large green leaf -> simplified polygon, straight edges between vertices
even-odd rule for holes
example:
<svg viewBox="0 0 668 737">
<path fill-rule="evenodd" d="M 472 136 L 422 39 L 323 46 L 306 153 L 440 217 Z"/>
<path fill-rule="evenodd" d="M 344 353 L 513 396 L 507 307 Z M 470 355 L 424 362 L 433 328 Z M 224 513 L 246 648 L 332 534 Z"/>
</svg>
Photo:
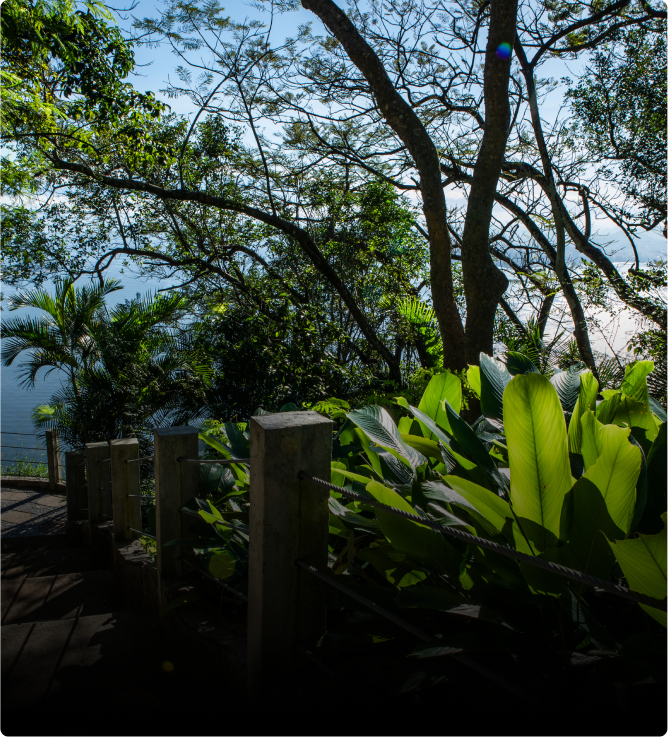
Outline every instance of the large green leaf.
<svg viewBox="0 0 668 737">
<path fill-rule="evenodd" d="M 370 440 L 403 459 L 414 469 L 428 460 L 420 453 L 404 443 L 396 426 L 388 412 L 383 407 L 372 405 L 351 412 L 346 416 L 367 435 Z"/>
<path fill-rule="evenodd" d="M 375 570 L 390 583 L 400 588 L 412 586 L 427 578 L 427 574 L 415 568 L 415 563 L 403 554 L 389 547 L 383 546 L 365 548 L 357 553 L 357 557 L 361 560 L 370 563 Z"/>
<path fill-rule="evenodd" d="M 638 400 L 630 396 L 617 392 L 607 398 L 596 407 L 596 417 L 602 424 L 613 424 L 638 428 L 642 430 L 641 437 L 643 443 L 650 444 L 656 437 L 660 423 L 654 416 L 649 408 L 649 404 Z"/>
<path fill-rule="evenodd" d="M 485 446 L 470 426 L 454 410 L 447 402 L 446 409 L 448 421 L 453 435 L 461 451 L 475 463 L 491 471 L 497 469 Z"/>
<path fill-rule="evenodd" d="M 554 561 L 571 568 L 607 580 L 614 561 L 604 535 L 614 539 L 624 538 L 624 533 L 613 521 L 608 511 L 605 499 L 598 487 L 589 479 L 582 477 L 576 483 L 570 492 L 572 508 L 572 523 L 568 537 L 568 543 L 559 550 L 559 559 Z"/>
<path fill-rule="evenodd" d="M 458 578 L 461 556 L 441 535 L 430 528 L 413 521 L 405 519 L 383 509 L 376 509 L 377 517 L 383 532 L 392 546 L 398 551 L 429 566 L 439 573 Z M 416 512 L 411 505 L 396 492 L 372 480 L 366 487 L 367 491 L 378 501 L 388 506 L 415 514 Z"/>
<path fill-rule="evenodd" d="M 661 405 L 654 397 L 650 396 L 649 399 L 649 405 L 651 410 L 659 422 L 665 423 L 668 418 L 665 409 Z"/>
<path fill-rule="evenodd" d="M 504 366 L 485 354 L 481 352 L 480 359 L 481 412 L 485 417 L 502 421 L 503 415 L 503 396 L 505 388 L 512 378 Z"/>
<path fill-rule="evenodd" d="M 580 377 L 580 370 L 571 366 L 568 370 L 554 374 L 550 379 L 550 381 L 557 391 L 558 396 L 564 412 L 573 412 L 579 397 L 581 384 Z"/>
<path fill-rule="evenodd" d="M 449 372 L 434 375 L 427 386 L 417 408 L 425 414 L 446 431 L 450 430 L 445 408 L 446 401 L 459 412 L 461 408 L 461 381 L 457 376 Z M 424 424 L 420 421 L 424 436 L 433 440 L 436 438 L 433 432 Z"/>
<path fill-rule="evenodd" d="M 598 427 L 598 440 L 597 444 L 600 449 L 600 454 L 596 462 L 587 469 L 583 477 L 595 484 L 601 494 L 613 523 L 626 535 L 630 527 L 635 506 L 636 494 L 636 486 L 641 468 L 642 454 L 641 449 L 629 442 L 630 428 L 625 429 L 612 424 Z"/>
<path fill-rule="evenodd" d="M 444 432 L 436 423 L 433 419 L 419 409 L 408 404 L 407 400 L 403 397 L 397 397 L 397 403 L 412 413 L 418 422 L 423 432 L 424 437 L 433 440 L 439 440 L 443 443 L 449 446 L 451 441 L 449 435 Z"/>
<path fill-rule="evenodd" d="M 663 530 L 655 535 L 641 535 L 637 538 L 615 542 L 609 541 L 610 546 L 632 590 L 644 594 L 660 599 L 666 599 L 667 573 L 667 562 L 666 511 L 662 514 Z M 657 621 L 666 627 L 666 612 L 646 605 L 640 606 Z"/>
<path fill-rule="evenodd" d="M 497 533 L 504 536 L 516 550 L 530 554 L 532 550 L 515 519 L 510 505 L 497 495 L 481 486 L 461 477 L 449 475 L 444 477 L 444 482 L 456 492 L 463 502 L 459 498 L 451 497 L 447 499 L 450 503 L 460 506 L 467 511 L 474 510 Z M 435 488 L 431 487 L 435 493 Z"/>
<path fill-rule="evenodd" d="M 524 531 L 541 552 L 554 544 L 560 536 L 560 520 L 565 497 L 575 481 L 571 476 L 565 419 L 556 391 L 547 378 L 539 374 L 530 374 L 515 376 L 504 391 L 504 425 L 506 432 L 511 480 L 511 500 L 515 514 L 519 517 Z"/>
<path fill-rule="evenodd" d="M 647 499 L 645 509 L 639 527 L 639 531 L 647 533 L 656 533 L 660 528 L 660 514 L 666 510 L 668 481 L 667 443 L 666 422 L 661 425 L 658 435 L 653 444 L 647 457 Z"/>
<path fill-rule="evenodd" d="M 595 411 L 598 388 L 598 382 L 590 370 L 579 374 L 579 392 L 577 400 L 573 409 L 570 423 L 568 429 L 568 433 L 569 451 L 573 453 L 581 453 L 582 433 L 581 419 L 588 410 Z"/>
<path fill-rule="evenodd" d="M 603 424 L 599 421 L 591 410 L 586 410 L 580 421 L 581 426 L 580 451 L 582 455 L 585 469 L 587 469 L 595 463 L 600 455 L 601 451 L 599 431 Z"/>
<path fill-rule="evenodd" d="M 470 365 L 467 370 L 467 379 L 470 386 L 475 395 L 480 399 L 481 393 L 481 389 L 480 366 Z"/>
<path fill-rule="evenodd" d="M 638 401 L 649 408 L 649 396 L 647 382 L 647 376 L 653 371 L 654 365 L 652 361 L 643 360 L 636 363 L 632 366 L 626 366 L 624 379 L 621 386 L 621 393 Z"/>
<path fill-rule="evenodd" d="M 513 351 L 508 351 L 506 354 L 506 365 L 508 372 L 512 375 L 520 375 L 530 373 L 540 373 L 531 360 L 519 352 Z"/>
</svg>

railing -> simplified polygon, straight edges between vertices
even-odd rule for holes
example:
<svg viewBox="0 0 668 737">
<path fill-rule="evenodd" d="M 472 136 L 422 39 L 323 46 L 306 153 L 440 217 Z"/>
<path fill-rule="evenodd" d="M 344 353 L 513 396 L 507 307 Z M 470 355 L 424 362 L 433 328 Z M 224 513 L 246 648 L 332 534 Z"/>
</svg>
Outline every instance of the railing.
<svg viewBox="0 0 668 737">
<path fill-rule="evenodd" d="M 2 435 L 38 438 L 44 437 L 45 447 L 31 447 L 2 444 L 2 450 L 7 448 L 28 451 L 39 451 L 46 452 L 49 484 L 50 490 L 55 491 L 61 481 L 60 445 L 58 435 L 56 431 L 46 430 L 44 435 L 36 433 L 26 433 L 14 431 L 3 431 Z M 42 465 L 44 461 L 26 457 L 13 460 L 34 465 Z M 12 461 L 6 461 L 2 460 L 2 465 L 8 465 Z"/>
<path fill-rule="evenodd" d="M 613 584 L 519 552 L 499 544 L 383 504 L 372 498 L 329 483 L 331 472 L 332 422 L 314 412 L 288 412 L 250 418 L 250 459 L 199 459 L 197 428 L 188 427 L 159 428 L 154 432 L 154 456 L 139 457 L 138 439 L 127 438 L 86 445 L 87 485 L 83 476 L 82 453 L 68 453 L 68 519 L 76 519 L 78 510 L 86 508 L 91 526 L 112 519 L 114 539 L 123 545 L 140 536 L 155 538 L 160 599 L 167 580 L 193 567 L 167 542 L 188 537 L 188 529 L 197 514 L 184 506 L 198 494 L 198 463 L 250 463 L 249 572 L 247 597 L 221 580 L 209 575 L 219 586 L 248 602 L 247 670 L 250 693 L 264 693 L 268 684 L 296 665 L 301 655 L 318 662 L 309 648 L 325 631 L 326 610 L 323 583 L 334 587 L 425 642 L 430 642 L 454 659 L 516 695 L 537 700 L 508 679 L 497 675 L 458 649 L 443 647 L 439 638 L 421 630 L 341 583 L 340 578 L 328 573 L 329 490 L 431 528 L 435 534 L 447 535 L 630 600 L 666 610 L 666 603 Z M 140 494 L 139 461 L 155 463 L 155 497 Z M 148 500 L 156 502 L 156 536 L 142 532 L 141 504 Z"/>
</svg>

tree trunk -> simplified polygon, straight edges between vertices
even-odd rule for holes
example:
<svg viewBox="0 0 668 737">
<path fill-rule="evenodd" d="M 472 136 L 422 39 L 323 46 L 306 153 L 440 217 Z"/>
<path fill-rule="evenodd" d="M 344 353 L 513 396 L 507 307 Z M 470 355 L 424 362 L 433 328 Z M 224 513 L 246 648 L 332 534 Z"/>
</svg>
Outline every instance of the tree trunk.
<svg viewBox="0 0 668 737">
<path fill-rule="evenodd" d="M 381 113 L 388 124 L 406 146 L 419 173 L 424 212 L 430 244 L 431 288 L 433 304 L 443 341 L 444 366 L 458 371 L 466 366 L 465 335 L 454 294 L 451 260 L 451 243 L 447 225 L 446 205 L 441 179 L 438 152 L 425 127 L 410 106 L 397 91 L 378 57 L 347 16 L 332 0 L 302 0 L 303 7 L 315 13 L 343 47 L 351 61 L 365 77 Z"/>
<path fill-rule="evenodd" d="M 494 319 L 499 301 L 508 286 L 508 278 L 493 262 L 489 249 L 489 232 L 498 180 L 501 172 L 511 120 L 511 114 L 508 94 L 511 60 L 498 53 L 501 44 L 509 44 L 508 51 L 513 47 L 516 29 L 517 0 L 492 0 L 484 72 L 485 125 L 481 147 L 475 164 L 469 196 L 461 248 L 467 313 L 466 324 L 466 356 L 468 363 L 478 365 L 480 352 L 492 355 Z"/>
</svg>

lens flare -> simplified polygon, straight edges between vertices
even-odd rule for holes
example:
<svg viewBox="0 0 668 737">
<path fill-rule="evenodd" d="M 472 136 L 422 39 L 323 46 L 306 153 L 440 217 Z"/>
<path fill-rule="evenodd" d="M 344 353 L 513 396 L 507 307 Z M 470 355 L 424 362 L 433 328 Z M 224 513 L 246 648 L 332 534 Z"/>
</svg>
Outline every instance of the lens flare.
<svg viewBox="0 0 668 737">
<path fill-rule="evenodd" d="M 500 59 L 509 59 L 511 52 L 511 48 L 510 44 L 504 42 L 499 45 L 496 51 L 496 56 Z"/>
</svg>

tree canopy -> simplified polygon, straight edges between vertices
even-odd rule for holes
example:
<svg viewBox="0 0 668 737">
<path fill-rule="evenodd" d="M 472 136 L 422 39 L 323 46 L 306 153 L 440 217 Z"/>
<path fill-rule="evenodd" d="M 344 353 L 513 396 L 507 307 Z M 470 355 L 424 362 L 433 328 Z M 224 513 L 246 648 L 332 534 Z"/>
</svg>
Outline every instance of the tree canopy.
<svg viewBox="0 0 668 737">
<path fill-rule="evenodd" d="M 478 361 L 479 352 L 492 353 L 495 327 L 504 319 L 522 336 L 531 317 L 542 335 L 563 296 L 580 360 L 597 375 L 585 312 L 591 290 L 573 253 L 653 330 L 665 332 L 666 308 L 617 268 L 600 232 L 601 221 L 616 225 L 631 239 L 666 222 L 660 182 L 665 173 L 665 115 L 659 79 L 665 67 L 661 49 L 666 13 L 645 0 L 573 3 L 536 0 L 517 2 L 368 3 L 344 8 L 329 0 L 303 0 L 317 24 L 300 27 L 292 38 L 275 38 L 270 19 L 293 6 L 274 6 L 243 22 L 228 16 L 218 3 L 170 0 L 159 17 L 135 20 L 133 35 L 115 25 L 104 5 L 6 1 L 2 12 L 3 136 L 9 154 L 5 185 L 15 198 L 5 207 L 4 255 L 11 283 L 63 273 L 94 273 L 100 280 L 114 258 L 130 259 L 147 274 L 179 274 L 187 288 L 206 294 L 211 306 L 264 316 L 278 332 L 296 330 L 306 312 L 323 349 L 345 364 L 401 382 L 412 359 L 433 366 L 433 345 L 440 345 L 443 367 L 459 370 Z M 138 92 L 128 81 L 135 43 L 169 43 L 181 62 L 169 95 L 188 95 L 195 111 L 190 119 L 172 112 L 151 93 Z M 570 116 L 546 116 L 543 106 L 557 83 L 540 70 L 561 61 L 581 60 L 585 72 L 569 86 Z M 457 192 L 463 207 L 446 206 L 447 194 Z M 432 308 L 429 321 L 412 318 Z M 615 79 L 606 95 L 602 79 Z M 643 94 L 643 110 L 631 101 Z M 636 258 L 634 275 L 644 274 Z"/>
</svg>

